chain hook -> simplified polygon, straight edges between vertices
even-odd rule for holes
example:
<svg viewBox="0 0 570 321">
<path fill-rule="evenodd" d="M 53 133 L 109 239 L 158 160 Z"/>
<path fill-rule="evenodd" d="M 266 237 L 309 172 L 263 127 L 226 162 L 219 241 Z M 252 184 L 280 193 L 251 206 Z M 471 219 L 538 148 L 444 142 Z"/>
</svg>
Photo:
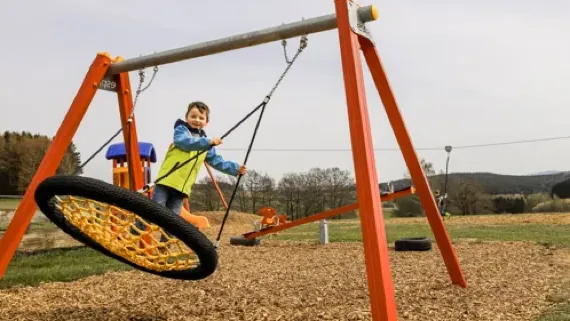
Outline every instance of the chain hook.
<svg viewBox="0 0 570 321">
<path fill-rule="evenodd" d="M 308 39 L 307 34 L 306 34 L 302 36 L 300 41 L 300 45 L 299 49 L 302 50 L 306 48 L 308 44 Z"/>
</svg>

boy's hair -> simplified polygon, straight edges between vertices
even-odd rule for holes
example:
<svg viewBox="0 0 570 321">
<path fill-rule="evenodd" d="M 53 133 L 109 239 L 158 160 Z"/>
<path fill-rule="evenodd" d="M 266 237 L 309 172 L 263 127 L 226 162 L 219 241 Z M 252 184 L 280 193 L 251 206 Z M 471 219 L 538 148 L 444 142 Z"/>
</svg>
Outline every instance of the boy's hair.
<svg viewBox="0 0 570 321">
<path fill-rule="evenodd" d="M 206 114 L 206 120 L 209 121 L 209 117 L 210 111 L 209 107 L 204 103 L 200 101 L 192 101 L 188 106 L 188 108 L 185 117 L 188 117 L 188 115 L 190 112 L 192 108 L 196 108 L 201 112 Z"/>
</svg>

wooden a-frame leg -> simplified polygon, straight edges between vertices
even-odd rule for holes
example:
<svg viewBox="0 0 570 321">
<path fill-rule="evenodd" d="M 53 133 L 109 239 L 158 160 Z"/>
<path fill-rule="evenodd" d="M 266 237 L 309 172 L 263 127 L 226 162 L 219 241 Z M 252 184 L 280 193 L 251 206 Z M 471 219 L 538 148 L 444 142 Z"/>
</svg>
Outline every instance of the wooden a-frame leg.
<svg viewBox="0 0 570 321">
<path fill-rule="evenodd" d="M 452 283 L 466 288 L 466 281 L 464 277 L 456 255 L 434 199 L 428 182 L 419 159 L 414 149 L 410 136 L 408 132 L 380 60 L 376 47 L 366 38 L 360 37 L 359 40 L 364 56 L 381 99 L 401 150 L 407 166 L 410 172 L 412 180 L 426 213 L 427 218 L 432 230 L 450 276 Z"/>
<path fill-rule="evenodd" d="M 144 177 L 140 162 L 140 155 L 135 117 L 133 116 L 130 124 L 126 124 L 134 108 L 133 103 L 133 99 L 129 76 L 127 72 L 121 73 L 116 76 L 117 84 L 117 93 L 121 123 L 123 130 L 123 138 L 126 145 L 125 146 L 129 176 L 129 189 L 136 191 L 140 189 L 144 186 Z"/>
<path fill-rule="evenodd" d="M 349 25 L 348 6 L 347 0 L 335 0 L 337 23 L 340 45 L 342 68 L 344 79 L 353 157 L 354 164 L 359 212 L 362 228 L 364 251 L 367 276 L 370 298 L 372 319 L 376 321 L 397 321 L 397 312 L 389 262 L 389 257 L 378 182 L 370 125 L 365 94 L 363 74 L 357 35 L 353 33 Z"/>
<path fill-rule="evenodd" d="M 54 175 L 62 160 L 92 100 L 98 89 L 98 86 L 108 69 L 111 63 L 110 57 L 106 54 L 101 53 L 96 56 L 87 73 L 72 103 L 59 128 L 52 142 L 47 150 L 22 199 L 4 235 L 0 241 L 0 278 L 3 277 L 11 260 L 17 249 L 37 209 L 37 205 L 34 199 L 34 194 L 37 187 L 41 181 L 50 176 Z"/>
</svg>

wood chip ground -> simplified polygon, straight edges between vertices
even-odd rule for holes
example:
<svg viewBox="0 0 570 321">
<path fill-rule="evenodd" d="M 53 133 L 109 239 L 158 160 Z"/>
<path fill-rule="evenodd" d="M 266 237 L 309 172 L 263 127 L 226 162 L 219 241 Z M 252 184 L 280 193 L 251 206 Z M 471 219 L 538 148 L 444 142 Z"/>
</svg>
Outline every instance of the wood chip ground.
<svg viewBox="0 0 570 321">
<path fill-rule="evenodd" d="M 33 288 L 17 288 L 0 291 L 0 320 L 127 320 L 131 321 L 154 320 L 248 320 L 371 320 L 362 243 L 333 243 L 322 246 L 314 243 L 280 241 L 264 239 L 260 247 L 238 247 L 229 245 L 228 238 L 237 231 L 250 229 L 232 226 L 220 249 L 220 264 L 214 275 L 201 281 L 179 281 L 166 279 L 136 271 L 109 273 L 68 283 L 49 283 Z M 445 321 L 450 320 L 497 320 L 532 321 L 545 310 L 563 302 L 551 299 L 566 289 L 570 267 L 569 250 L 512 242 L 507 243 L 457 242 L 455 247 L 468 283 L 467 289 L 452 285 L 437 247 L 428 252 L 396 252 L 390 249 L 391 266 L 395 289 L 399 320 Z"/>
</svg>

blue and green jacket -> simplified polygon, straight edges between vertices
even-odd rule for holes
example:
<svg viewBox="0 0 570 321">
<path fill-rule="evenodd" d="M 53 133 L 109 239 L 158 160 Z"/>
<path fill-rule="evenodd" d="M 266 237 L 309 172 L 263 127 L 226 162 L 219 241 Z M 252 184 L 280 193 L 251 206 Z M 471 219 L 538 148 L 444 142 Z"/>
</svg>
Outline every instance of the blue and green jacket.
<svg viewBox="0 0 570 321">
<path fill-rule="evenodd" d="M 161 180 L 158 184 L 164 185 L 172 188 L 184 194 L 189 197 L 193 186 L 204 161 L 215 169 L 229 175 L 238 176 L 239 164 L 235 162 L 224 160 L 211 145 L 211 139 L 206 136 L 204 130 L 200 130 L 190 127 L 185 121 L 178 119 L 174 125 L 174 139 L 167 152 L 158 174 L 158 178 L 165 174 L 178 163 L 182 163 L 195 156 L 201 151 L 208 150 Z"/>
</svg>

